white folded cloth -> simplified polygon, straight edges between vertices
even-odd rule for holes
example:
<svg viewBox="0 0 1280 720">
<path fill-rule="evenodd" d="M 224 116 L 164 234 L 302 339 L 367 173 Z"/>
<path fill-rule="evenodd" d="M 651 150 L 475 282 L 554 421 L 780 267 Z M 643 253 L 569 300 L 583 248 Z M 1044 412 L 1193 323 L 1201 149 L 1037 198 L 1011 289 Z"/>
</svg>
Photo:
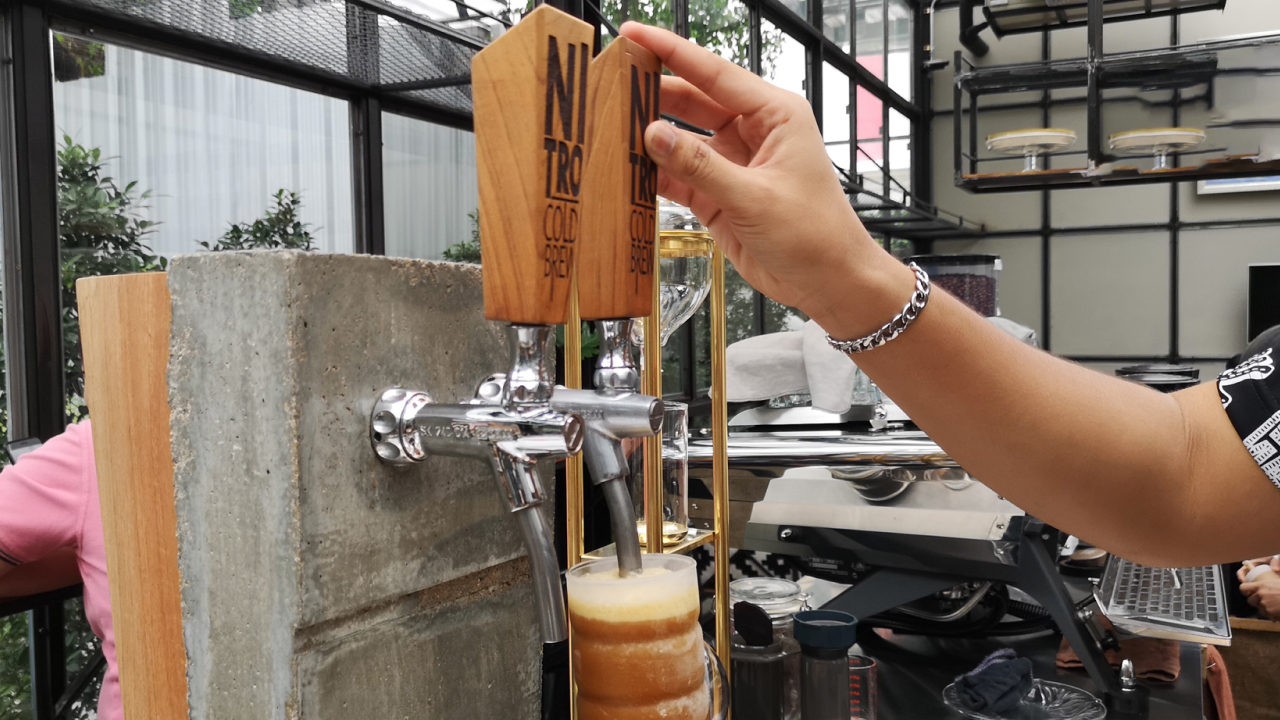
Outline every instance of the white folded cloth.
<svg viewBox="0 0 1280 720">
<path fill-rule="evenodd" d="M 809 392 L 812 399 L 812 406 L 817 409 L 835 413 L 844 413 L 850 408 L 858 368 L 850 357 L 832 347 L 826 340 L 826 332 L 815 322 L 809 319 L 803 327 L 803 359 Z"/>
<path fill-rule="evenodd" d="M 802 332 L 783 332 L 752 337 L 729 345 L 726 352 L 727 401 L 732 402 L 764 401 L 779 396 L 806 392 L 808 385 L 802 351 Z"/>
<path fill-rule="evenodd" d="M 845 412 L 851 407 L 858 368 L 849 356 L 831 347 L 822 328 L 811 320 L 805 323 L 802 330 L 760 335 L 731 344 L 726 351 L 727 398 L 729 402 L 745 402 L 762 401 L 785 395 L 810 393 L 813 408 L 839 414 Z M 1005 318 L 988 318 L 992 324 L 1026 344 L 1039 346 L 1035 331 Z"/>
</svg>

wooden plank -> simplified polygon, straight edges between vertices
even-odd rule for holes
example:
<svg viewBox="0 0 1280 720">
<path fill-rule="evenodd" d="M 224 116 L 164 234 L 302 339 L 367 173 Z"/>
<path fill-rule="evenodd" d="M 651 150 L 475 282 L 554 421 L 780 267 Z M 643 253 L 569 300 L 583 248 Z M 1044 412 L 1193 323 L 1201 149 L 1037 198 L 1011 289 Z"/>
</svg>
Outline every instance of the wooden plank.
<svg viewBox="0 0 1280 720">
<path fill-rule="evenodd" d="M 80 279 L 77 284 L 88 405 L 91 409 L 115 638 L 125 718 L 179 719 L 188 717 L 186 663 L 182 626 L 167 383 L 171 316 L 169 295 L 164 272 Z"/>
<path fill-rule="evenodd" d="M 544 3 L 472 59 L 472 86 L 478 169 L 485 311 L 488 319 L 524 324 L 564 324 L 568 318 L 570 286 L 580 228 L 580 205 L 588 128 L 587 85 L 594 31 L 590 25 Z"/>
<path fill-rule="evenodd" d="M 650 123 L 660 120 L 659 97 L 661 63 L 657 56 L 623 36 L 614 40 L 591 64 L 588 91 L 589 124 L 586 163 L 582 193 L 582 231 L 578 249 L 577 270 L 581 317 L 588 320 L 644 317 L 652 313 L 657 200 L 657 168 L 645 151 L 644 132 Z"/>
<path fill-rule="evenodd" d="M 1244 618 L 1230 617 L 1229 619 L 1231 628 L 1235 630 L 1242 630 L 1275 633 L 1280 633 L 1280 622 L 1273 621 L 1257 618 Z"/>
</svg>

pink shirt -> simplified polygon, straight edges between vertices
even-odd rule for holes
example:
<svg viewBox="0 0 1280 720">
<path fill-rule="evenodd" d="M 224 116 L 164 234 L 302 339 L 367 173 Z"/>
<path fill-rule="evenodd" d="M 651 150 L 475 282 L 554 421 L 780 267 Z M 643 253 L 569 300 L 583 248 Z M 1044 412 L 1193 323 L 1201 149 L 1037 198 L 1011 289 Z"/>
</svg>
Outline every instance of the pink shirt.
<svg viewBox="0 0 1280 720">
<path fill-rule="evenodd" d="M 107 667 L 98 704 L 98 717 L 102 720 L 124 720 L 112 627 L 104 541 L 90 423 L 86 421 L 71 426 L 38 449 L 21 457 L 18 462 L 0 472 L 0 559 L 17 564 L 35 561 L 61 548 L 75 548 L 84 588 L 84 606 L 87 619 L 94 633 L 101 639 Z"/>
</svg>

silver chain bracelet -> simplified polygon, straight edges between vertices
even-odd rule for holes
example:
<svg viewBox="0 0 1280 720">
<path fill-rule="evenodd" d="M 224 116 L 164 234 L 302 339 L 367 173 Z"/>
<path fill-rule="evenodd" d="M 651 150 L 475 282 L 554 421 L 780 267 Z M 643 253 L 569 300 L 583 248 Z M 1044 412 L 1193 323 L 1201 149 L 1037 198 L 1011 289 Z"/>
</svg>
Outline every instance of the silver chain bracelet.
<svg viewBox="0 0 1280 720">
<path fill-rule="evenodd" d="M 836 340 L 829 334 L 825 335 L 828 343 L 834 348 L 846 354 L 862 352 L 880 347 L 901 335 L 910 324 L 915 321 L 928 302 L 931 286 L 929 276 L 915 263 L 911 263 L 907 266 L 917 275 L 915 289 L 910 299 L 901 312 L 874 333 L 858 339 L 847 341 Z"/>
</svg>

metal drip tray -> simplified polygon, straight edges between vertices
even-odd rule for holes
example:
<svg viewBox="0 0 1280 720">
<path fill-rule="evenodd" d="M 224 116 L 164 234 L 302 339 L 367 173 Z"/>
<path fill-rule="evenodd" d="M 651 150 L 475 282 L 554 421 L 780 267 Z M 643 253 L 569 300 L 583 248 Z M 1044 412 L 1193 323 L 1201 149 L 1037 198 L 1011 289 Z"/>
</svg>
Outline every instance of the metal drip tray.
<svg viewBox="0 0 1280 720">
<path fill-rule="evenodd" d="M 1094 594 L 1105 615 L 1116 627 L 1137 635 L 1219 645 L 1229 645 L 1232 637 L 1225 600 L 1225 590 L 1220 566 L 1167 569 L 1147 567 L 1113 556 Z"/>
<path fill-rule="evenodd" d="M 864 431 L 833 429 L 733 433 L 728 444 L 732 528 L 743 533 L 741 547 L 782 553 L 809 552 L 795 547 L 803 528 L 834 531 L 848 537 L 874 536 L 878 548 L 910 542 L 900 551 L 908 555 L 921 552 L 916 546 L 927 540 L 934 546 L 929 552 L 945 556 L 984 557 L 993 562 L 1007 562 L 1005 541 L 1014 536 L 1024 512 L 972 478 L 922 432 L 911 430 Z M 689 448 L 690 477 L 710 485 L 712 449 L 708 441 L 694 441 Z M 788 528 L 790 542 L 778 542 L 779 533 Z"/>
</svg>

